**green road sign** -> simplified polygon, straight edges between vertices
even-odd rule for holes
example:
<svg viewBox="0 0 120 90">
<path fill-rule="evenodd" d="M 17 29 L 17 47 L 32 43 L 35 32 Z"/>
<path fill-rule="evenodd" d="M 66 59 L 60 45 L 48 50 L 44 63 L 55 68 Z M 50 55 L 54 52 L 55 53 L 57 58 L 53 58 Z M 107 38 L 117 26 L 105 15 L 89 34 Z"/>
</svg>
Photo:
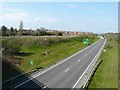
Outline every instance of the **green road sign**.
<svg viewBox="0 0 120 90">
<path fill-rule="evenodd" d="M 31 60 L 29 60 L 30 65 L 33 65 L 33 61 Z"/>
<path fill-rule="evenodd" d="M 88 45 L 89 43 L 89 39 L 87 38 L 85 38 L 83 42 L 84 42 L 85 45 Z"/>
</svg>

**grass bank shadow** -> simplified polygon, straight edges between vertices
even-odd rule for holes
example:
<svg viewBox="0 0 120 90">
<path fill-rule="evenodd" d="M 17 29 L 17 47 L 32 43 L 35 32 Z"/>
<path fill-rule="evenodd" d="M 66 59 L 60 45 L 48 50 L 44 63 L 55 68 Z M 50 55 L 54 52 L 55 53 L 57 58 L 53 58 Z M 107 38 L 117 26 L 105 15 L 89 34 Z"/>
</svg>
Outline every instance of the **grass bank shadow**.
<svg viewBox="0 0 120 90">
<path fill-rule="evenodd" d="M 26 56 L 29 56 L 35 53 L 25 52 L 19 52 L 19 53 L 15 55 L 20 56 L 24 56 L 22 57 Z"/>
<path fill-rule="evenodd" d="M 2 60 L 2 78 L 5 80 L 2 80 L 2 90 L 8 90 L 12 89 L 17 86 L 26 81 L 29 81 L 29 83 L 25 83 L 25 84 L 15 89 L 21 89 L 19 90 L 24 89 L 33 89 L 31 90 L 37 89 L 42 90 L 40 89 L 47 90 L 51 90 L 44 85 L 44 84 L 37 80 L 35 78 L 31 80 L 31 79 L 28 74 L 25 74 L 17 78 L 13 79 L 11 78 L 14 77 L 17 75 L 20 75 L 24 73 L 23 71 L 18 68 L 14 65 L 10 63 L 5 61 L 6 60 Z M 7 82 L 5 81 L 8 80 Z M 47 88 L 44 88 L 45 87 Z"/>
</svg>

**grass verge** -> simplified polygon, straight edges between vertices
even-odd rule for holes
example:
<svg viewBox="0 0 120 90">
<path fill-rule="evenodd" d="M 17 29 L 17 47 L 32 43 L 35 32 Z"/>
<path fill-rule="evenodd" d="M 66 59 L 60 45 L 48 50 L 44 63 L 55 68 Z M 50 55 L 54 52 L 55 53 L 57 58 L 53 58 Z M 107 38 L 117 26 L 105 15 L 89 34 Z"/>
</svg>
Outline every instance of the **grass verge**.
<svg viewBox="0 0 120 90">
<path fill-rule="evenodd" d="M 117 39 L 117 35 L 107 35 L 107 41 L 105 47 L 106 52 L 102 52 L 101 56 L 100 56 L 99 60 L 102 59 L 103 61 L 97 70 L 93 78 L 92 79 L 91 84 L 90 82 L 89 88 L 118 88 L 118 50 Z"/>
</svg>

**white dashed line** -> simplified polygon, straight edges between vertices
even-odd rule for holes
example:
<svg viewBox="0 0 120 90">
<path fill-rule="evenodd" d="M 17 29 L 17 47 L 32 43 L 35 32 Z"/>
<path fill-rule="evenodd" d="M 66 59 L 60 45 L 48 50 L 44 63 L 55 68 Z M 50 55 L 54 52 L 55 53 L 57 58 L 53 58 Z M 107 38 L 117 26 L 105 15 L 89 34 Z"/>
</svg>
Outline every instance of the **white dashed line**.
<svg viewBox="0 0 120 90">
<path fill-rule="evenodd" d="M 84 55 L 87 56 L 87 54 Z"/>
<path fill-rule="evenodd" d="M 80 59 L 77 61 L 80 62 Z"/>
<path fill-rule="evenodd" d="M 64 71 L 66 72 L 70 69 L 69 68 Z"/>
<path fill-rule="evenodd" d="M 106 38 L 103 44 L 95 56 L 91 62 L 82 74 L 74 85 L 71 90 L 75 90 L 74 89 L 76 86 L 80 81 L 83 76 L 90 67 L 95 60 L 96 59 L 97 60 L 102 51 L 103 47 L 104 48 L 106 42 Z"/>
<path fill-rule="evenodd" d="M 65 62 L 66 62 L 71 58 L 82 52 L 86 50 L 90 47 L 91 47 L 100 41 L 102 39 L 99 39 L 99 40 L 95 42 L 91 45 L 81 50 L 74 54 L 63 60 L 52 66 L 51 66 L 48 68 L 40 72 L 35 75 L 32 75 L 33 77 L 22 83 L 18 85 L 11 89 L 12 90 L 17 88 L 23 85 L 31 80 L 32 80 L 37 77 L 43 74 L 56 67 Z"/>
<path fill-rule="evenodd" d="M 89 52 L 91 53 L 91 49 Z"/>
</svg>

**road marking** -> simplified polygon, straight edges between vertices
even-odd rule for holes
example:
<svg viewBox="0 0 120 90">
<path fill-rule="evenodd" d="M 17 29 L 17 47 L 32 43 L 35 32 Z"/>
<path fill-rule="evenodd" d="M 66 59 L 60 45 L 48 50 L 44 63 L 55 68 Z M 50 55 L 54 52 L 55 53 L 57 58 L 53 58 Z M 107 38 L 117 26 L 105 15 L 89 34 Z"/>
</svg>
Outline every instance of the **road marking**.
<svg viewBox="0 0 120 90">
<path fill-rule="evenodd" d="M 44 86 L 43 89 L 47 88 L 48 87 Z"/>
<path fill-rule="evenodd" d="M 66 72 L 70 69 L 69 68 L 64 71 Z"/>
<path fill-rule="evenodd" d="M 91 53 L 91 49 L 89 52 Z"/>
<path fill-rule="evenodd" d="M 52 66 L 49 66 L 51 67 L 44 70 L 45 71 L 40 72 L 36 75 L 33 75 L 32 78 L 31 78 L 28 80 L 27 80 L 24 82 L 18 85 L 11 89 L 12 90 L 13 90 L 19 87 L 33 79 L 37 77 L 50 70 L 59 65 L 73 57 L 78 54 L 92 46 L 100 41 L 102 39 L 99 39 L 99 40 L 95 42 L 89 46 L 81 50 L 74 54 L 63 60 Z"/>
<path fill-rule="evenodd" d="M 100 53 L 104 47 L 106 42 L 106 38 L 103 44 L 96 55 L 92 61 L 88 66 L 83 73 L 79 78 L 72 88 L 71 90 L 73 90 L 75 87 L 79 82 L 88 69 L 96 58 L 98 58 L 98 57 Z"/>
<path fill-rule="evenodd" d="M 77 61 L 80 62 L 80 59 Z"/>
<path fill-rule="evenodd" d="M 87 54 L 84 55 L 87 56 Z"/>
</svg>

